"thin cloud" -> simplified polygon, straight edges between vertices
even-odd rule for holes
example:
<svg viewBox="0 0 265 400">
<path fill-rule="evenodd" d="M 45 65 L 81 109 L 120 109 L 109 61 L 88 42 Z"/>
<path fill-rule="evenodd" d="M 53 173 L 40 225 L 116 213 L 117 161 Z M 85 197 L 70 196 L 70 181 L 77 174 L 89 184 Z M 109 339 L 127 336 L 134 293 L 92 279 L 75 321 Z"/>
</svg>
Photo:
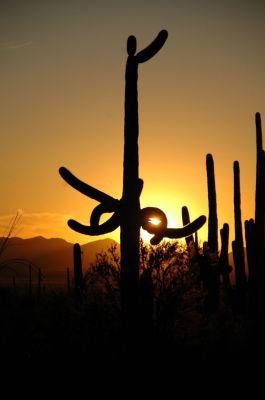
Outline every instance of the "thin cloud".
<svg viewBox="0 0 265 400">
<path fill-rule="evenodd" d="M 8 41 L 10 42 L 6 42 L 0 43 L 0 48 L 5 49 L 18 49 L 27 47 L 33 44 L 33 41 Z"/>
<path fill-rule="evenodd" d="M 53 236 L 57 236 L 63 232 L 67 227 L 67 220 L 69 219 L 69 215 L 56 213 L 41 212 L 39 213 L 23 213 L 23 214 L 18 226 L 17 225 L 15 234 L 21 237 L 30 237 L 38 235 Z M 0 218 L 0 236 L 2 236 L 8 227 L 13 216 L 11 215 L 2 215 Z"/>
</svg>

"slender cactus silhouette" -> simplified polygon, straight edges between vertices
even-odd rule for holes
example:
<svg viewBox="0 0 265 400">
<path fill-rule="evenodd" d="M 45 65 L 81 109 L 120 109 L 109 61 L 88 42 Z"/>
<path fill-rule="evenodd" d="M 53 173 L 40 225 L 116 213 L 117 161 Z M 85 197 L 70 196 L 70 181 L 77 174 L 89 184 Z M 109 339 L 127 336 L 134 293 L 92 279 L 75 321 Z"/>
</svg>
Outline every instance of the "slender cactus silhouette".
<svg viewBox="0 0 265 400">
<path fill-rule="evenodd" d="M 235 268 L 236 280 L 236 284 L 238 305 L 241 310 L 245 310 L 246 285 L 245 262 L 244 250 L 243 237 L 242 227 L 241 212 L 241 205 L 240 182 L 240 171 L 239 162 L 235 161 L 233 165 L 234 171 L 234 209 L 235 231 L 235 240 L 232 242 L 233 256 Z"/>
<path fill-rule="evenodd" d="M 121 258 L 121 280 L 122 308 L 125 319 L 135 320 L 137 313 L 139 277 L 139 257 L 140 227 L 152 234 L 151 243 L 158 244 L 164 237 L 173 238 L 179 238 L 189 236 L 200 228 L 206 222 L 206 216 L 201 216 L 192 222 L 181 228 L 167 228 L 167 217 L 163 211 L 155 207 L 140 208 L 140 197 L 143 186 L 143 180 L 139 179 L 138 137 L 139 133 L 138 110 L 138 91 L 137 87 L 138 73 L 138 64 L 146 62 L 157 54 L 163 46 L 168 36 L 168 32 L 163 29 L 149 46 L 137 53 L 137 44 L 135 36 L 130 36 L 127 41 L 127 51 L 128 55 L 125 76 L 125 108 L 124 141 L 123 184 L 122 199 L 118 200 L 81 181 L 65 168 L 61 167 L 59 172 L 63 179 L 75 189 L 100 203 L 92 212 L 89 227 L 73 220 L 68 221 L 69 227 L 80 233 L 90 235 L 99 235 L 109 233 L 120 226 Z M 106 222 L 100 224 L 100 219 L 103 213 L 114 213 Z M 151 218 L 157 217 L 161 223 L 157 225 L 152 224 Z"/>
<path fill-rule="evenodd" d="M 262 126 L 260 113 L 256 113 L 255 117 L 256 127 L 256 180 L 255 203 L 254 245 L 254 258 L 253 262 L 255 266 L 253 273 L 254 302 L 256 303 L 256 311 L 260 317 L 264 315 L 265 307 L 265 274 L 264 270 L 265 260 L 265 160 L 262 139 Z"/>
<path fill-rule="evenodd" d="M 218 228 L 217 209 L 216 194 L 215 181 L 214 166 L 214 162 L 213 158 L 211 154 L 207 154 L 206 159 L 207 176 L 208 192 L 209 217 L 208 220 L 208 245 L 211 252 L 218 252 Z"/>
<path fill-rule="evenodd" d="M 230 298 L 231 298 L 232 294 L 232 288 L 230 280 L 230 274 L 232 270 L 232 268 L 229 264 L 228 250 L 229 242 L 229 225 L 225 222 L 222 229 L 220 229 L 221 243 L 221 250 L 219 258 L 219 272 L 222 276 L 224 290 L 226 295 Z"/>
<path fill-rule="evenodd" d="M 184 226 L 190 223 L 190 217 L 188 208 L 185 206 L 183 206 L 182 209 L 182 221 Z M 186 237 L 186 244 L 189 245 L 189 244 L 194 242 L 194 240 L 193 235 L 189 235 L 191 236 Z"/>
<path fill-rule="evenodd" d="M 75 300 L 75 305 L 78 306 L 82 303 L 83 280 L 82 264 L 81 253 L 81 248 L 79 244 L 80 243 L 76 243 L 73 248 L 73 252 L 74 270 L 74 284 L 75 294 L 74 292 Z"/>
</svg>

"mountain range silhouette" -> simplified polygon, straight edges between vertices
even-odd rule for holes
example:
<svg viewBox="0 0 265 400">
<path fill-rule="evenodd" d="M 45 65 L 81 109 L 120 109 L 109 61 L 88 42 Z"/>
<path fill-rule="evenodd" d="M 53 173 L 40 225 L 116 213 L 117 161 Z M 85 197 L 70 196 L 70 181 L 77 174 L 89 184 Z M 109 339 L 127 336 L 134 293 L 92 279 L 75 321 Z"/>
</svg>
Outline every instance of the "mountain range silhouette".
<svg viewBox="0 0 265 400">
<path fill-rule="evenodd" d="M 54 238 L 48 239 L 41 236 L 25 239 L 17 237 L 10 238 L 1 256 L 0 263 L 0 284 L 14 276 L 19 277 L 27 276 L 28 271 L 27 266 L 33 264 L 33 273 L 40 267 L 48 285 L 50 282 L 65 282 L 66 272 L 68 267 L 71 274 L 73 270 L 73 244 L 61 238 Z M 81 246 L 83 270 L 86 271 L 96 259 L 96 254 L 107 250 L 111 245 L 116 243 L 114 240 L 106 238 L 107 239 L 98 240 L 90 242 Z M 0 237 L 0 242 L 3 240 Z"/>
</svg>

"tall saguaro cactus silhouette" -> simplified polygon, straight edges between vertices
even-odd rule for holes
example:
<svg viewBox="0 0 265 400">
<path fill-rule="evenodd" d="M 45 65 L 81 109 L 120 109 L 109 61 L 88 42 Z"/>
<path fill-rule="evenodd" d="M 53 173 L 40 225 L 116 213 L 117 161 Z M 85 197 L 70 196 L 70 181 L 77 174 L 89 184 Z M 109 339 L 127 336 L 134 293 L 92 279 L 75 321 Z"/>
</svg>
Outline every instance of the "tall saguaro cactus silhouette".
<svg viewBox="0 0 265 400">
<path fill-rule="evenodd" d="M 233 256 L 234 260 L 235 269 L 236 277 L 236 284 L 238 299 L 238 303 L 239 307 L 243 310 L 244 309 L 246 286 L 245 261 L 244 251 L 243 236 L 242 228 L 241 211 L 241 205 L 240 182 L 240 169 L 239 162 L 235 161 L 233 165 L 234 175 L 234 210 L 235 232 L 235 239 L 232 243 Z"/>
<path fill-rule="evenodd" d="M 69 227 L 80 233 L 90 235 L 99 235 L 111 232 L 120 226 L 121 256 L 121 284 L 123 317 L 127 320 L 134 321 L 137 313 L 139 272 L 139 260 L 140 230 L 141 226 L 153 235 L 150 243 L 157 244 L 165 237 L 176 238 L 189 236 L 200 228 L 206 221 L 205 217 L 201 216 L 194 221 L 181 228 L 167 228 L 167 218 L 163 210 L 153 207 L 140 208 L 140 197 L 143 186 L 143 182 L 139 177 L 138 140 L 139 131 L 138 112 L 138 94 L 137 90 L 138 64 L 146 62 L 157 54 L 163 46 L 168 36 L 167 31 L 162 30 L 151 44 L 136 54 L 137 42 L 134 36 L 129 37 L 127 43 L 127 51 L 128 55 L 125 78 L 125 107 L 124 146 L 123 185 L 122 200 L 117 200 L 106 194 L 79 180 L 63 166 L 59 171 L 64 180 L 77 190 L 100 203 L 92 212 L 89 227 L 73 220 L 68 221 Z M 100 224 L 101 215 L 108 212 L 113 214 L 106 222 Z M 152 217 L 158 218 L 160 222 L 157 226 L 152 224 Z"/>
<path fill-rule="evenodd" d="M 262 126 L 260 113 L 256 113 L 255 117 L 256 127 L 256 180 L 255 203 L 255 265 L 256 263 L 255 272 L 256 292 L 257 302 L 259 306 L 259 313 L 264 315 L 265 307 L 265 274 L 264 270 L 265 256 L 265 158 L 262 140 Z"/>
<path fill-rule="evenodd" d="M 209 215 L 208 222 L 208 245 L 211 252 L 218 252 L 218 225 L 217 212 L 216 191 L 215 184 L 214 163 L 213 158 L 211 154 L 207 154 L 206 159 L 207 176 L 208 192 Z"/>
</svg>

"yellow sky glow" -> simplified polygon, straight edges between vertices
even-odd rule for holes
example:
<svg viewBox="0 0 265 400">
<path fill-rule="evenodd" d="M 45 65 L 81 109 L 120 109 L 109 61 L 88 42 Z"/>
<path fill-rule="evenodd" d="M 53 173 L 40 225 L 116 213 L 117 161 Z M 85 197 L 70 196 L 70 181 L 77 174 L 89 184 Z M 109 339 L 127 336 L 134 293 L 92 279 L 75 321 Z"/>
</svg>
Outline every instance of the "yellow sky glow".
<svg viewBox="0 0 265 400">
<path fill-rule="evenodd" d="M 240 161 L 242 220 L 253 218 L 255 193 L 255 133 L 254 114 L 259 111 L 265 121 L 265 103 L 264 2 L 238 2 L 201 0 L 199 7 L 197 0 L 181 2 L 168 0 L 156 1 L 151 13 L 148 4 L 137 0 L 115 1 L 100 7 L 100 2 L 87 2 L 77 0 L 61 7 L 58 2 L 15 2 L 6 2 L 0 14 L 0 62 L 1 181 L 0 227 L 4 233 L 9 220 L 20 208 L 24 210 L 18 234 L 24 238 L 40 235 L 47 237 L 61 237 L 71 242 L 83 243 L 108 236 L 119 241 L 119 229 L 102 237 L 87 237 L 71 231 L 66 224 L 69 217 L 88 225 L 91 212 L 97 204 L 69 187 L 58 174 L 59 167 L 65 166 L 82 180 L 116 198 L 121 199 L 122 189 L 124 100 L 124 75 L 126 59 L 126 39 L 132 33 L 137 37 L 138 51 L 151 42 L 161 29 L 168 29 L 169 35 L 166 44 L 155 58 L 139 66 L 139 173 L 144 182 L 140 207 L 158 207 L 166 213 L 169 227 L 182 227 L 181 207 L 188 206 L 191 221 L 201 215 L 208 215 L 208 207 L 205 157 L 208 152 L 214 156 L 219 229 L 227 221 L 230 226 L 230 240 L 234 239 L 233 206 L 233 161 Z M 199 232 L 200 241 L 207 240 L 207 224 Z"/>
</svg>

